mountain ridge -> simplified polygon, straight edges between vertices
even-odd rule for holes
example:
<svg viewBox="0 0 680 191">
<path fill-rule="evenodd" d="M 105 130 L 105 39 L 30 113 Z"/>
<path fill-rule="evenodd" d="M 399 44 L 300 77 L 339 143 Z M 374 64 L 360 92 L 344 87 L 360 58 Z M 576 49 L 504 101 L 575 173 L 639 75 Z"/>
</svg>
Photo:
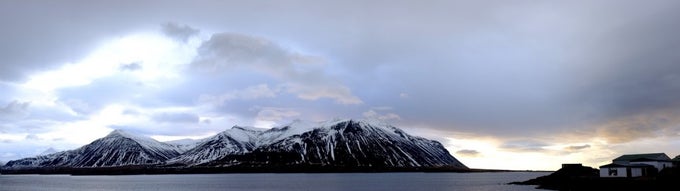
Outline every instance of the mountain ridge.
<svg viewBox="0 0 680 191">
<path fill-rule="evenodd" d="M 346 119 L 315 123 L 296 121 L 286 125 L 269 129 L 263 129 L 239 126 L 234 126 L 213 136 L 196 141 L 193 147 L 181 147 L 179 143 L 175 144 L 160 142 L 148 137 L 136 135 L 120 130 L 114 130 L 108 135 L 78 149 L 11 161 L 0 168 L 4 173 L 25 170 L 43 170 L 47 168 L 72 169 L 83 168 L 94 169 L 134 167 L 148 169 L 187 169 L 226 168 L 249 169 L 259 171 L 258 169 L 289 169 L 293 166 L 312 169 L 333 169 L 341 171 L 345 169 L 365 169 L 370 170 L 393 169 L 412 170 L 438 168 L 464 170 L 468 168 L 449 153 L 440 142 L 409 135 L 400 129 L 385 123 L 378 123 L 367 120 Z"/>
<path fill-rule="evenodd" d="M 47 168 L 62 167 L 80 168 L 85 167 L 110 167 L 136 165 L 146 165 L 157 164 L 179 155 L 180 153 L 179 149 L 171 145 L 159 142 L 147 137 L 135 135 L 119 130 L 114 130 L 106 136 L 98 139 L 77 149 L 32 157 L 7 162 L 2 169 Z"/>
</svg>

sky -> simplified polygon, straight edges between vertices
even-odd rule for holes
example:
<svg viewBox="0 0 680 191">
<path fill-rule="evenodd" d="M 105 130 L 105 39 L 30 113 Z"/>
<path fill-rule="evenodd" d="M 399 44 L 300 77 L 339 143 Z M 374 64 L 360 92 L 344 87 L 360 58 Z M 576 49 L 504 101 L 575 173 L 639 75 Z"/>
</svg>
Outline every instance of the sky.
<svg viewBox="0 0 680 191">
<path fill-rule="evenodd" d="M 323 121 L 337 118 L 380 119 L 415 135 L 439 141 L 457 158 L 471 168 L 555 170 L 563 163 L 580 163 L 598 168 L 621 154 L 663 152 L 672 157 L 680 154 L 680 53 L 680 1 L 668 0 L 636 1 L 623 0 L 573 1 L 550 0 L 404 1 L 399 0 L 381 1 L 155 1 L 3 0 L 0 4 L 0 162 L 37 155 L 50 148 L 61 150 L 75 149 L 107 134 L 114 129 L 122 129 L 164 141 L 186 138 L 202 138 L 238 125 L 268 128 L 285 125 L 294 120 Z"/>
</svg>

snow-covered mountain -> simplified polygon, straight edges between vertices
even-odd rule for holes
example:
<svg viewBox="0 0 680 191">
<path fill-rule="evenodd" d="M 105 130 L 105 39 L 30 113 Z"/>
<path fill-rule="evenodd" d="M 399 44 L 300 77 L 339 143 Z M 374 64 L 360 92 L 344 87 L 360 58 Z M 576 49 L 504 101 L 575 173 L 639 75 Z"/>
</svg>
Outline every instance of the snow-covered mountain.
<svg viewBox="0 0 680 191">
<path fill-rule="evenodd" d="M 157 168 L 188 168 L 199 167 L 203 169 L 212 167 L 273 168 L 295 166 L 311 167 L 392 169 L 397 168 L 414 168 L 418 169 L 448 167 L 459 169 L 468 168 L 455 158 L 438 142 L 419 137 L 409 135 L 397 128 L 384 123 L 366 120 L 334 120 L 321 123 L 297 121 L 287 125 L 270 129 L 236 126 L 210 137 L 200 140 L 182 140 L 165 143 L 159 142 L 147 137 L 138 136 L 119 130 L 114 131 L 107 136 L 75 150 L 28 158 L 8 162 L 2 169 L 24 169 L 50 167 L 77 168 L 86 167 L 113 167 L 146 165 Z"/>
<path fill-rule="evenodd" d="M 226 156 L 230 156 L 245 155 L 258 148 L 268 146 L 273 143 L 292 136 L 297 135 L 313 130 L 315 126 L 320 124 L 313 123 L 297 120 L 286 126 L 269 129 L 264 129 L 252 127 L 233 126 L 232 128 L 224 131 L 212 137 L 207 138 L 200 142 L 192 149 L 178 157 L 168 161 L 167 164 L 176 165 L 185 165 L 190 166 L 201 165 L 206 163 L 213 162 Z M 237 165 L 242 162 L 235 161 Z"/>
<path fill-rule="evenodd" d="M 115 130 L 105 137 L 96 140 L 89 144 L 75 150 L 59 152 L 51 154 L 17 160 L 8 162 L 3 168 L 15 169 L 30 168 L 52 167 L 67 168 L 96 167 L 108 167 L 138 165 L 146 165 L 157 164 L 179 155 L 182 151 L 175 146 L 166 143 L 162 143 L 147 137 L 139 136 L 128 133 L 121 130 Z"/>
<path fill-rule="evenodd" d="M 285 126 L 267 130 L 241 127 L 236 126 L 204 141 L 194 148 L 174 159 L 169 160 L 169 164 L 212 166 L 221 166 L 244 165 L 248 166 L 279 165 L 311 165 L 334 166 L 373 167 L 439 167 L 446 166 L 460 168 L 467 168 L 450 154 L 440 143 L 422 138 L 409 135 L 401 130 L 387 124 L 374 121 L 362 120 L 337 120 L 321 123 L 313 123 L 297 121 Z"/>
<path fill-rule="evenodd" d="M 463 169 L 468 168 L 455 158 L 438 142 L 409 135 L 399 129 L 384 123 L 365 120 L 337 120 L 313 125 L 306 123 L 294 123 L 290 125 L 265 131 L 260 133 L 260 141 L 251 152 L 243 154 L 227 155 L 208 164 L 220 166 L 237 164 L 251 166 L 274 165 L 280 166 L 291 165 L 309 165 L 347 167 L 372 167 L 381 168 L 404 167 L 454 167 Z"/>
<path fill-rule="evenodd" d="M 258 129 L 235 126 L 230 129 L 222 132 L 212 137 L 207 138 L 197 144 L 194 148 L 189 150 L 180 156 L 172 159 L 167 162 L 169 164 L 176 164 L 193 166 L 194 165 L 210 162 L 228 155 L 233 155 L 244 154 L 253 150 L 257 146 L 256 144 L 258 140 L 258 135 L 262 133 L 262 130 Z"/>
</svg>

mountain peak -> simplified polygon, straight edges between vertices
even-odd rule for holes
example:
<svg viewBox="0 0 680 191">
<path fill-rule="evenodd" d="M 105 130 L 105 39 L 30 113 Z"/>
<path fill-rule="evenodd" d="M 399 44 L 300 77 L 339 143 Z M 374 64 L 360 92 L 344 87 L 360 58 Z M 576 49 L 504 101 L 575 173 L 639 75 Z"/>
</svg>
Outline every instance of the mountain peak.
<svg viewBox="0 0 680 191">
<path fill-rule="evenodd" d="M 116 129 L 107 135 L 105 138 L 127 138 L 140 144 L 144 147 L 150 148 L 151 147 L 165 147 L 169 145 L 171 144 L 169 144 L 160 142 L 152 138 L 140 135 L 133 134 L 126 131 L 120 129 Z"/>
<path fill-rule="evenodd" d="M 310 130 L 314 128 L 314 127 L 318 125 L 319 124 L 314 122 L 301 120 L 300 119 L 296 119 L 287 124 L 280 127 L 278 128 L 283 128 L 288 127 L 302 129 L 306 130 Z"/>
<path fill-rule="evenodd" d="M 107 137 L 120 136 L 126 137 L 126 136 L 130 134 L 125 131 L 121 129 L 116 129 L 114 130 L 107 135 Z"/>
<path fill-rule="evenodd" d="M 156 142 L 156 141 L 148 137 L 144 136 L 136 135 L 127 131 L 120 129 L 115 129 L 115 130 L 108 134 L 107 137 L 123 137 L 132 139 L 138 141 L 151 141 Z"/>
<path fill-rule="evenodd" d="M 357 123 L 362 126 L 366 126 L 366 125 L 370 126 L 379 127 L 393 127 L 389 123 L 383 120 L 373 118 L 355 119 L 350 118 L 346 119 L 341 119 L 337 118 L 324 122 L 321 123 L 322 126 L 332 126 L 336 125 L 340 123 Z"/>
</svg>

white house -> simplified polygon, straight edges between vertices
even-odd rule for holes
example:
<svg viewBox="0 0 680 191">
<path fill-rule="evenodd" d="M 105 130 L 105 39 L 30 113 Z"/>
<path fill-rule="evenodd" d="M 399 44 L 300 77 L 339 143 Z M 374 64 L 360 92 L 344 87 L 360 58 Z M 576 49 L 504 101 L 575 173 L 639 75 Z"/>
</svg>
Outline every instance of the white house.
<svg viewBox="0 0 680 191">
<path fill-rule="evenodd" d="M 662 153 L 650 153 L 648 154 L 638 154 L 624 155 L 617 158 L 613 160 L 613 163 L 601 166 L 600 167 L 600 177 L 629 177 L 652 176 L 665 168 L 669 168 L 672 167 L 672 161 L 666 154 Z"/>
<path fill-rule="evenodd" d="M 600 177 L 616 177 L 625 178 L 632 177 L 649 176 L 654 174 L 658 171 L 652 165 L 640 164 L 633 164 L 625 165 L 612 163 L 612 164 L 605 165 L 600 167 Z"/>
</svg>

